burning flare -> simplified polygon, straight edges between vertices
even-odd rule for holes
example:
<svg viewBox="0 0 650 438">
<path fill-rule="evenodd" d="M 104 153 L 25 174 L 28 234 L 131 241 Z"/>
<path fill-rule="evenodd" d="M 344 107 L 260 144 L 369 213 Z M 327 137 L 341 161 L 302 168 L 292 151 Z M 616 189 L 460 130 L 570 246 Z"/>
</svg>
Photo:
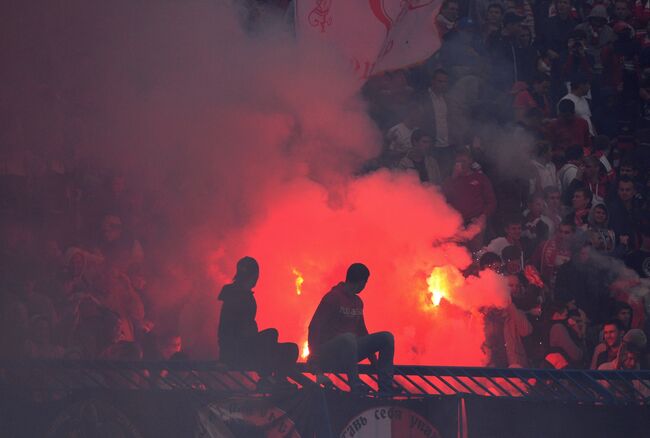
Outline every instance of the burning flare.
<svg viewBox="0 0 650 438">
<path fill-rule="evenodd" d="M 300 358 L 305 360 L 307 359 L 310 353 L 308 345 L 308 341 L 304 341 L 302 346 Z"/>
<path fill-rule="evenodd" d="M 436 307 L 440 305 L 442 299 L 444 298 L 449 301 L 452 301 L 452 291 L 456 288 L 461 287 L 463 283 L 463 277 L 460 271 L 456 267 L 449 265 L 445 265 L 447 266 L 435 267 L 427 279 L 428 289 L 429 294 L 428 297 L 427 304 Z"/>
<path fill-rule="evenodd" d="M 296 275 L 295 285 L 296 287 L 296 294 L 301 296 L 302 292 L 302 286 L 304 282 L 304 279 L 301 273 L 295 268 L 293 268 L 292 271 L 294 275 Z"/>
</svg>

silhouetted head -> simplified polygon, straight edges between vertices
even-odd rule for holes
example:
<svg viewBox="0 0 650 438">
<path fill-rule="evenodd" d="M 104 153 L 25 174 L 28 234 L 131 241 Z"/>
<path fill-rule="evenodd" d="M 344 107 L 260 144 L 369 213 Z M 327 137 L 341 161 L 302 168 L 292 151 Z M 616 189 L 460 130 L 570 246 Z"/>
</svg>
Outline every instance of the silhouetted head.
<svg viewBox="0 0 650 438">
<path fill-rule="evenodd" d="M 369 277 L 370 273 L 369 269 L 365 265 L 361 263 L 355 263 L 350 265 L 347 271 L 346 276 L 346 283 L 348 286 L 350 291 L 356 294 L 360 293 L 365 287 Z"/>
<path fill-rule="evenodd" d="M 485 252 L 481 257 L 479 261 L 479 266 L 481 270 L 490 269 L 496 272 L 500 271 L 502 263 L 501 257 L 497 254 L 493 252 Z"/>
<path fill-rule="evenodd" d="M 568 99 L 564 99 L 559 102 L 558 107 L 558 114 L 560 119 L 569 120 L 573 118 L 575 114 L 575 103 Z"/>
<path fill-rule="evenodd" d="M 247 256 L 240 259 L 237 263 L 237 270 L 234 278 L 234 282 L 240 284 L 244 285 L 251 288 L 255 286 L 259 278 L 259 266 L 256 260 L 251 257 Z"/>
</svg>

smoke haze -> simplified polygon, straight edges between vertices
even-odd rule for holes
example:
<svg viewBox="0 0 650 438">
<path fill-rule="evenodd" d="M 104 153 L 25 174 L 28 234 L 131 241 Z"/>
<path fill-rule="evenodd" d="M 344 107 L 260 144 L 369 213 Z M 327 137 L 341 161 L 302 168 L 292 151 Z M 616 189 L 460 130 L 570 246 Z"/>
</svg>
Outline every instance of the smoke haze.
<svg viewBox="0 0 650 438">
<path fill-rule="evenodd" d="M 87 162 L 99 172 L 116 167 L 127 175 L 130 186 L 156 195 L 143 201 L 145 211 L 158 225 L 138 236 L 145 245 L 147 259 L 159 266 L 150 282 L 156 311 L 177 313 L 185 343 L 197 357 L 215 356 L 219 288 L 233 276 L 235 261 L 246 254 L 259 259 L 262 275 L 256 291 L 259 327 L 279 327 L 282 339 L 302 343 L 306 338 L 306 326 L 322 295 L 343 278 L 348 264 L 358 261 L 366 263 L 373 274 L 364 293 L 366 321 L 371 331 L 392 330 L 396 337 L 398 362 L 480 365 L 484 362 L 481 306 L 507 304 L 508 295 L 501 279 L 486 273 L 463 284 L 457 295 L 433 310 L 429 305 L 426 280 L 434 266 L 451 265 L 463 270 L 472 261 L 465 249 L 452 242 L 461 224 L 461 217 L 447 205 L 438 190 L 421 186 L 415 175 L 383 171 L 361 177 L 353 177 L 363 163 L 380 153 L 381 135 L 368 116 L 358 93 L 360 85 L 345 60 L 334 50 L 295 41 L 277 25 L 253 36 L 242 31 L 235 12 L 226 2 L 122 1 L 104 3 L 73 0 L 69 2 L 13 2 L 3 15 L 2 121 L 6 157 L 19 157 L 29 151 L 51 151 L 53 156 L 63 153 L 70 162 Z M 305 279 L 302 295 L 295 294 L 295 268 Z"/>
</svg>

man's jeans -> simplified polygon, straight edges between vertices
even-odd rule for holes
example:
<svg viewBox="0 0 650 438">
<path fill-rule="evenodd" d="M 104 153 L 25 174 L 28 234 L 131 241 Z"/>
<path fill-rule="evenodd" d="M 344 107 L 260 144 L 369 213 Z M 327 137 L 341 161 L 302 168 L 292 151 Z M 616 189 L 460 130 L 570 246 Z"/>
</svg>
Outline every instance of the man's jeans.
<svg viewBox="0 0 650 438">
<path fill-rule="evenodd" d="M 357 366 L 358 362 L 375 353 L 379 353 L 377 364 L 380 390 L 390 388 L 392 383 L 394 351 L 394 336 L 388 332 L 380 332 L 358 337 L 351 333 L 343 333 L 322 344 L 318 349 L 312 360 L 323 370 L 332 369 L 340 369 L 347 372 L 350 383 L 355 384 L 359 382 L 358 370 Z"/>
</svg>

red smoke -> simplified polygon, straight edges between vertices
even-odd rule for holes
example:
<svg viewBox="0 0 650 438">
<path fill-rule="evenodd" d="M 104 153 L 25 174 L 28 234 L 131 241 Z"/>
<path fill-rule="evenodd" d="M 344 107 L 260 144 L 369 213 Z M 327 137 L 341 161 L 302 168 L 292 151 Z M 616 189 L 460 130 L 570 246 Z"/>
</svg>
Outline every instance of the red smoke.
<svg viewBox="0 0 650 438">
<path fill-rule="evenodd" d="M 336 283 L 344 279 L 347 266 L 354 262 L 363 262 L 371 269 L 370 281 L 361 296 L 365 303 L 365 318 L 370 331 L 391 330 L 396 336 L 396 361 L 402 363 L 464 365 L 482 365 L 483 320 L 477 309 L 482 306 L 507 304 L 507 294 L 502 280 L 491 272 L 464 280 L 455 268 L 450 270 L 458 274 L 457 284 L 446 295 L 440 306 L 433 306 L 426 280 L 435 266 L 450 266 L 463 269 L 471 262 L 465 249 L 452 242 L 461 224 L 461 217 L 446 204 L 436 188 L 421 186 L 415 175 L 382 171 L 350 182 L 343 199 L 332 206 L 331 195 L 319 185 L 308 181 L 294 182 L 267 200 L 265 213 L 249 227 L 233 236 L 224 245 L 232 259 L 225 265 L 222 257 L 216 257 L 222 269 L 229 263 L 232 268 L 237 257 L 248 254 L 258 259 L 261 267 L 261 278 L 255 290 L 258 304 L 258 323 L 260 328 L 277 327 L 283 340 L 301 344 L 306 340 L 308 323 L 322 296 Z M 297 294 L 295 269 L 305 280 Z"/>
<path fill-rule="evenodd" d="M 466 281 L 435 308 L 430 305 L 427 278 L 435 266 L 451 265 L 462 269 L 471 262 L 468 253 L 452 241 L 461 223 L 459 215 L 449 208 L 435 188 L 422 188 L 415 175 L 381 172 L 357 179 L 351 177 L 360 164 L 378 155 L 381 138 L 359 96 L 360 82 L 354 77 L 345 58 L 330 48 L 316 47 L 273 29 L 250 34 L 243 31 L 229 2 L 200 1 L 159 3 L 141 0 L 103 2 L 72 0 L 65 4 L 29 0 L 14 3 L 0 19 L 4 30 L 0 94 L 6 128 L 2 136 L 10 150 L 0 155 L 19 156 L 32 151 L 57 156 L 60 150 L 71 150 L 70 160 L 80 160 L 102 177 L 105 167 L 126 173 L 131 188 L 154 194 L 142 212 L 154 225 L 138 230 L 150 268 L 151 299 L 157 309 L 178 315 L 184 343 L 195 357 L 215 356 L 219 287 L 232 277 L 236 260 L 245 254 L 259 259 L 262 277 L 256 290 L 260 327 L 279 327 L 282 339 L 303 343 L 308 322 L 321 297 L 344 276 L 349 263 L 365 262 L 372 272 L 367 289 L 362 293 L 369 330 L 392 330 L 396 337 L 398 362 L 481 365 L 482 321 L 477 307 L 502 304 L 507 296 L 503 283 L 493 274 Z M 294 268 L 304 276 L 301 295 L 296 295 Z M 203 277 L 208 264 L 211 284 Z"/>
</svg>

